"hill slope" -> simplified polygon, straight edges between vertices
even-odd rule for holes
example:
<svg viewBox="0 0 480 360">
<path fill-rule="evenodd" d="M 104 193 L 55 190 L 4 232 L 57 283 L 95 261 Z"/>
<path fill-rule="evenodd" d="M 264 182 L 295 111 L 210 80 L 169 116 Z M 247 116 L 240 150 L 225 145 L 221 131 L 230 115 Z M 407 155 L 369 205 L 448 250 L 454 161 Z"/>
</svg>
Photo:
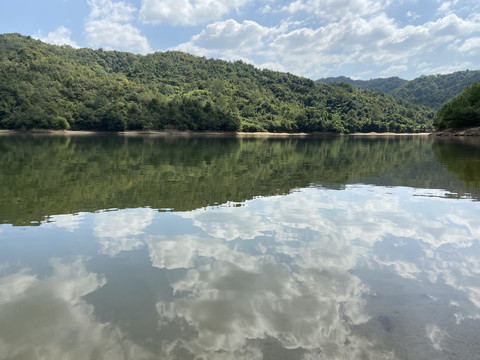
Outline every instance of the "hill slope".
<svg viewBox="0 0 480 360">
<path fill-rule="evenodd" d="M 467 87 L 476 82 L 480 82 L 480 71 L 472 71 L 466 70 L 443 75 L 438 75 L 422 76 L 410 81 L 404 80 L 397 77 L 383 78 L 367 80 L 354 80 L 345 76 L 325 78 L 317 81 L 324 83 L 347 82 L 359 89 L 369 89 L 384 92 L 398 99 L 404 99 L 410 102 L 427 106 L 438 109 L 445 103 L 451 100 L 462 92 Z"/>
<path fill-rule="evenodd" d="M 198 57 L 179 52 L 159 52 L 145 56 L 122 52 L 72 48 L 49 45 L 18 34 L 0 34 L 0 128 L 62 128 L 118 131 L 128 129 L 161 129 L 170 128 L 198 131 L 211 130 L 224 131 L 239 130 L 246 131 L 299 132 L 325 131 L 331 132 L 378 131 L 410 132 L 431 131 L 434 113 L 431 109 L 392 98 L 386 94 L 367 90 L 355 90 L 353 86 L 345 84 L 322 84 L 290 74 L 258 69 L 240 61 L 234 63 Z"/>
<path fill-rule="evenodd" d="M 472 85 L 461 92 L 461 94 L 442 106 L 438 113 L 436 120 L 436 127 L 441 130 L 449 128 L 457 129 L 459 128 L 476 127 L 480 127 L 480 84 L 476 82 Z"/>
<path fill-rule="evenodd" d="M 417 104 L 422 104 L 438 110 L 442 105 L 451 100 L 462 92 L 465 88 L 470 86 L 476 82 L 480 82 L 480 71 L 460 71 L 449 74 L 441 75 L 422 76 L 406 83 L 389 93 L 396 98 L 402 98 Z"/>
<path fill-rule="evenodd" d="M 334 83 L 343 82 L 348 83 L 352 85 L 358 89 L 366 89 L 388 93 L 391 92 L 405 83 L 409 81 L 396 77 L 384 78 L 380 78 L 368 80 L 354 80 L 349 77 L 341 76 L 337 77 L 330 77 L 317 80 L 323 83 Z"/>
</svg>

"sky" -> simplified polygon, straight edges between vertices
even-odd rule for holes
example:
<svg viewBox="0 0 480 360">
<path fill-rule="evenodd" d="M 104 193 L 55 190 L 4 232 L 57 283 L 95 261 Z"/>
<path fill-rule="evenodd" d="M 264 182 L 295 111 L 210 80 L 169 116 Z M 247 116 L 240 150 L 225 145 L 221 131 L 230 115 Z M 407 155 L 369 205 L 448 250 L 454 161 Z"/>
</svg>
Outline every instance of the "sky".
<svg viewBox="0 0 480 360">
<path fill-rule="evenodd" d="M 242 60 L 258 67 L 287 72 L 313 79 L 341 75 L 364 80 L 381 77 L 397 76 L 409 80 L 418 76 L 480 69 L 480 0 L 292 0 L 40 0 L 0 0 L 0 33 L 20 33 L 54 44 L 97 49 L 126 51 L 143 54 L 159 51 L 178 50 L 196 55 L 233 61 Z"/>
</svg>

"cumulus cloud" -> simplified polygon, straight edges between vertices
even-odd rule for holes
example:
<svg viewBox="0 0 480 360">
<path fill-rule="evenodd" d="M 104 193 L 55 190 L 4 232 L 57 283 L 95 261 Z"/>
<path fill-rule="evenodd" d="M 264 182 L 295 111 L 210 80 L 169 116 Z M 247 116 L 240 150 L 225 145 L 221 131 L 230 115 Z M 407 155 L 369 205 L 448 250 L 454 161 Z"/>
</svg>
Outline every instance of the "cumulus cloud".
<svg viewBox="0 0 480 360">
<path fill-rule="evenodd" d="M 216 20 L 229 13 L 234 10 L 238 10 L 243 6 L 252 1 L 250 0 L 161 0 L 142 0 L 142 4 L 140 12 L 140 17 L 145 23 L 160 24 L 185 25 L 192 25 L 205 23 Z"/>
<path fill-rule="evenodd" d="M 127 22 L 131 20 L 136 10 L 135 8 L 123 2 L 117 2 L 110 0 L 87 0 L 88 5 L 92 8 L 89 17 L 92 19 L 97 19 L 101 18 L 106 19 L 113 22 Z"/>
<path fill-rule="evenodd" d="M 416 25 L 402 25 L 382 11 L 372 11 L 377 7 L 368 5 L 369 1 L 341 1 L 338 6 L 346 6 L 351 2 L 354 6 L 367 9 L 372 13 L 367 16 L 338 16 L 338 20 L 317 27 L 295 22 L 285 22 L 278 26 L 267 27 L 253 21 L 244 21 L 240 23 L 232 19 L 207 25 L 204 30 L 191 38 L 189 42 L 179 45 L 177 49 L 200 55 L 231 59 L 238 58 L 247 59 L 258 66 L 268 66 L 315 78 L 341 71 L 348 66 L 355 67 L 364 71 L 377 67 L 379 73 L 397 76 L 399 72 L 418 72 L 422 62 L 427 62 L 432 69 L 444 65 L 444 59 L 453 57 L 455 53 L 448 49 L 452 47 L 470 55 L 478 51 L 480 45 L 476 34 L 480 34 L 480 18 L 474 17 L 464 18 L 452 13 L 431 21 Z M 291 10 L 312 5 L 315 13 L 315 7 L 323 9 L 317 1 L 297 1 L 291 4 Z M 333 2 L 326 2 L 325 7 L 334 6 Z"/>
<path fill-rule="evenodd" d="M 466 39 L 463 43 L 459 48 L 460 51 L 463 52 L 474 54 L 476 54 L 480 53 L 480 37 L 471 37 L 473 38 Z"/>
<path fill-rule="evenodd" d="M 272 58 L 270 45 L 278 35 L 286 31 L 291 24 L 287 22 L 283 22 L 279 26 L 273 27 L 266 27 L 261 25 L 256 22 L 246 20 L 240 23 L 232 19 L 216 22 L 208 25 L 198 34 L 193 36 L 190 41 L 176 46 L 175 49 L 203 56 L 221 57 L 226 60 L 242 60 L 251 63 L 250 56 Z"/>
<path fill-rule="evenodd" d="M 292 13 L 302 12 L 315 15 L 317 17 L 323 20 L 333 21 L 350 16 L 360 16 L 371 15 L 385 8 L 386 1 L 362 0 L 296 0 L 285 7 L 284 9 Z"/>
<path fill-rule="evenodd" d="M 80 47 L 71 38 L 71 31 L 64 26 L 59 26 L 56 30 L 45 35 L 39 32 L 33 37 L 47 43 L 55 45 L 68 45 L 76 48 Z"/>
<path fill-rule="evenodd" d="M 146 37 L 141 34 L 140 30 L 131 23 L 137 10 L 133 7 L 123 2 L 117 2 L 110 0 L 88 0 L 87 2 L 91 9 L 90 14 L 85 23 L 85 32 L 90 46 L 95 47 L 103 47 L 107 49 L 112 49 L 137 52 L 142 53 L 147 53 L 152 50 Z"/>
</svg>

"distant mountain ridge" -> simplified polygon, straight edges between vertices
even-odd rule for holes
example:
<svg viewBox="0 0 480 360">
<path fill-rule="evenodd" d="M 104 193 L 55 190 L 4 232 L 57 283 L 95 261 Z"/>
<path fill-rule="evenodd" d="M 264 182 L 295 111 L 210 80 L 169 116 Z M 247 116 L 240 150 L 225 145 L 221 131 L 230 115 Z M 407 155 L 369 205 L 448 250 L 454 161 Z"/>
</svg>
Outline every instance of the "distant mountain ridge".
<svg viewBox="0 0 480 360">
<path fill-rule="evenodd" d="M 355 80 L 345 76 L 339 76 L 337 77 L 333 77 L 323 78 L 316 81 L 326 83 L 336 83 L 343 82 L 348 83 L 359 89 L 366 89 L 385 92 L 385 93 L 389 93 L 409 81 L 397 77 L 381 78 L 366 80 Z"/>
<path fill-rule="evenodd" d="M 359 89 L 367 89 L 384 92 L 392 96 L 397 99 L 404 99 L 410 102 L 431 107 L 438 110 L 442 105 L 451 100 L 462 92 L 466 88 L 476 82 L 480 82 L 480 70 L 467 70 L 447 74 L 431 75 L 427 76 L 423 75 L 410 81 L 402 79 L 398 77 L 380 78 L 368 80 L 355 80 L 344 76 L 323 78 L 316 81 L 323 83 L 334 83 L 343 82 L 348 83 Z"/>
</svg>

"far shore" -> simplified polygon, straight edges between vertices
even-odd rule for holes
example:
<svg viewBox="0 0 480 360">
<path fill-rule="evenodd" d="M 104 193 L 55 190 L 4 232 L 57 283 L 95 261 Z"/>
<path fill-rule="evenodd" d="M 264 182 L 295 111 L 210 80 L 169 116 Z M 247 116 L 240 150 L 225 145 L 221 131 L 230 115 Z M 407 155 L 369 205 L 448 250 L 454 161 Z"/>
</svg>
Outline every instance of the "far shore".
<svg viewBox="0 0 480 360">
<path fill-rule="evenodd" d="M 0 130 L 0 135 L 11 135 L 17 134 L 40 135 L 71 136 L 106 135 L 114 135 L 130 137 L 137 137 L 141 136 L 154 137 L 231 137 L 246 138 L 250 137 L 257 138 L 276 137 L 274 138 L 289 137 L 301 137 L 330 136 L 343 135 L 345 134 L 325 133 L 320 133 L 316 132 L 312 133 L 290 133 L 252 132 L 221 132 L 211 131 L 201 132 L 170 130 L 133 130 L 117 132 L 90 131 L 78 130 L 61 130 L 39 129 L 33 129 L 29 130 Z M 386 132 L 384 133 L 371 132 L 367 133 L 358 133 L 346 134 L 353 136 L 427 136 L 432 134 L 430 133 L 398 133 Z"/>
<path fill-rule="evenodd" d="M 433 133 L 428 132 L 416 133 L 400 133 L 386 132 L 382 133 L 374 132 L 371 132 L 367 133 L 353 133 L 348 135 L 357 136 L 429 136 Z"/>
<path fill-rule="evenodd" d="M 30 129 L 28 130 L 0 130 L 0 136 L 5 135 L 16 135 L 20 134 L 31 135 L 73 136 L 87 136 L 108 135 L 130 137 L 218 137 L 247 138 L 264 138 L 311 137 L 339 136 L 372 137 L 420 136 L 466 136 L 475 137 L 480 136 L 480 127 L 475 127 L 466 129 L 449 129 L 435 132 L 409 133 L 378 132 L 343 134 L 314 132 L 312 133 L 289 133 L 285 132 L 281 133 L 261 132 L 232 132 L 210 131 L 200 132 L 175 130 L 171 129 L 165 130 L 132 130 L 116 132 L 97 131 L 71 130 Z"/>
<path fill-rule="evenodd" d="M 435 132 L 433 135 L 438 136 L 445 136 L 450 137 L 448 136 L 475 137 L 480 136 L 480 127 L 470 127 L 472 128 L 456 129 L 447 129 Z"/>
</svg>

